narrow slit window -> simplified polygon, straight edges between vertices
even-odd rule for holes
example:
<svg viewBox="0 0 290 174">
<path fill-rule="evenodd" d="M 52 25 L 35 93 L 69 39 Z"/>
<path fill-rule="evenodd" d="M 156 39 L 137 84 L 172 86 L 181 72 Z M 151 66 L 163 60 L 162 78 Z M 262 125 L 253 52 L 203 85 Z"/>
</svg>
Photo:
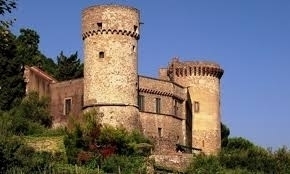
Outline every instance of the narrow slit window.
<svg viewBox="0 0 290 174">
<path fill-rule="evenodd" d="M 72 99 L 70 98 L 66 98 L 64 101 L 64 115 L 69 115 L 71 111 L 72 107 Z"/>
<path fill-rule="evenodd" d="M 162 136 L 162 128 L 158 128 L 158 135 L 160 139 Z"/>
<path fill-rule="evenodd" d="M 98 30 L 102 30 L 102 23 L 100 22 L 96 24 L 98 25 L 97 26 Z"/>
<path fill-rule="evenodd" d="M 105 57 L 105 53 L 103 52 L 99 52 L 99 58 L 104 58 Z"/>
<path fill-rule="evenodd" d="M 156 98 L 156 113 L 159 113 L 157 114 L 161 113 L 161 99 L 160 98 Z"/>
<path fill-rule="evenodd" d="M 174 115 L 177 116 L 178 110 L 178 101 L 176 100 L 174 100 Z"/>
<path fill-rule="evenodd" d="M 197 113 L 200 111 L 200 103 L 196 101 L 194 103 L 194 112 Z"/>
<path fill-rule="evenodd" d="M 144 111 L 145 107 L 144 102 L 144 96 L 143 95 L 139 95 L 138 98 L 138 103 L 139 109 L 140 111 Z"/>
<path fill-rule="evenodd" d="M 136 46 L 134 44 L 132 47 L 132 50 L 135 54 L 136 50 Z"/>
</svg>

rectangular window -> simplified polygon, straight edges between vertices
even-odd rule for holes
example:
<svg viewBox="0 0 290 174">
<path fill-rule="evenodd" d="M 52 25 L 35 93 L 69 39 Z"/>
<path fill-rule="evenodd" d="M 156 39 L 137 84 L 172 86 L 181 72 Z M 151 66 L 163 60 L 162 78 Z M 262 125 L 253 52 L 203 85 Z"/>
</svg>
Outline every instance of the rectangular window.
<svg viewBox="0 0 290 174">
<path fill-rule="evenodd" d="M 160 139 L 162 136 L 162 128 L 158 128 L 158 135 Z"/>
<path fill-rule="evenodd" d="M 84 104 L 84 95 L 81 95 L 81 105 L 83 108 Z"/>
<path fill-rule="evenodd" d="M 104 52 L 99 52 L 99 58 L 104 58 L 105 57 Z"/>
<path fill-rule="evenodd" d="M 102 30 L 102 23 L 100 22 L 98 23 L 97 24 L 98 30 Z"/>
<path fill-rule="evenodd" d="M 200 111 L 200 106 L 199 102 L 195 101 L 194 102 L 194 112 L 197 113 Z"/>
<path fill-rule="evenodd" d="M 161 99 L 160 98 L 156 98 L 156 113 L 160 113 L 161 111 Z"/>
<path fill-rule="evenodd" d="M 174 100 L 174 115 L 177 116 L 178 110 L 178 101 L 176 100 Z"/>
<path fill-rule="evenodd" d="M 71 111 L 72 107 L 72 99 L 70 98 L 66 98 L 64 101 L 64 115 L 69 115 Z"/>
<path fill-rule="evenodd" d="M 144 97 L 143 95 L 139 95 L 138 98 L 138 103 L 139 109 L 140 111 L 144 111 L 145 108 Z"/>
</svg>

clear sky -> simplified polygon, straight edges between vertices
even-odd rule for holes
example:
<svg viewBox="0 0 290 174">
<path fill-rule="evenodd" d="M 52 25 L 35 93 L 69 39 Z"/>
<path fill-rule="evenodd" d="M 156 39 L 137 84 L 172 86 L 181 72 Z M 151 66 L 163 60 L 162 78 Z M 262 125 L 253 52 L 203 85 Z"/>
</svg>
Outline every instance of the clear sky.
<svg viewBox="0 0 290 174">
<path fill-rule="evenodd" d="M 13 29 L 16 34 L 20 28 L 30 28 L 36 30 L 40 36 L 40 49 L 47 57 L 56 58 L 62 50 L 68 55 L 78 51 L 80 56 L 83 56 L 81 34 L 81 12 L 83 8 L 92 5 L 114 3 L 129 5 L 136 7 L 141 11 L 141 19 L 144 24 L 141 29 L 141 38 L 139 42 L 139 74 L 156 77 L 159 68 L 166 66 L 172 58 L 178 56 L 182 60 L 210 60 L 219 63 L 225 71 L 224 75 L 221 81 L 221 107 L 222 120 L 231 129 L 231 136 L 242 136 L 264 147 L 271 147 L 276 148 L 286 144 L 290 148 L 290 12 L 290 0 L 172 0 L 155 1 L 143 0 L 114 0 L 109 1 L 101 0 L 70 1 L 60 0 L 43 1 L 37 0 L 19 0 L 18 8 L 13 14 L 17 20 Z"/>
</svg>

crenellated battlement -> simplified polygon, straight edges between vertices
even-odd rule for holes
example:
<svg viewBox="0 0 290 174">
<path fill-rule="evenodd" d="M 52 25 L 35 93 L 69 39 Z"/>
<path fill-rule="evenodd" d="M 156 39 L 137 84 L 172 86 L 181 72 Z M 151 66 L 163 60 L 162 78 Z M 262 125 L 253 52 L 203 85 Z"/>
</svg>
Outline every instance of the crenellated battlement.
<svg viewBox="0 0 290 174">
<path fill-rule="evenodd" d="M 89 37 L 100 34 L 111 34 L 124 35 L 132 37 L 136 39 L 137 41 L 140 37 L 140 34 L 136 32 L 132 31 L 123 30 L 111 29 L 101 29 L 103 30 L 98 29 L 100 30 L 95 30 L 84 32 L 82 35 L 82 39 L 84 40 Z"/>
<path fill-rule="evenodd" d="M 138 9 L 134 7 L 125 5 L 117 4 L 102 4 L 100 5 L 93 5 L 83 9 L 82 13 L 84 14 L 88 11 L 93 10 L 96 8 L 118 8 L 124 10 L 130 9 L 130 10 L 134 11 L 139 14 L 140 13 Z"/>
<path fill-rule="evenodd" d="M 175 57 L 169 67 L 168 72 L 168 76 L 171 77 L 175 76 L 179 77 L 196 76 L 211 76 L 215 77 L 219 79 L 221 78 L 224 72 L 224 70 L 216 63 L 208 61 L 187 61 L 181 62 L 176 58 Z"/>
</svg>

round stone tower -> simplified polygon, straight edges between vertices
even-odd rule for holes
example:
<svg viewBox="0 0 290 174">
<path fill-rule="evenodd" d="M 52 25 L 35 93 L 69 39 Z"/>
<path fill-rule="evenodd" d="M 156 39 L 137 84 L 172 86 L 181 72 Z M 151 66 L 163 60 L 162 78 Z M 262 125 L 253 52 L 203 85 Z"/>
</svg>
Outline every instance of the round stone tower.
<svg viewBox="0 0 290 174">
<path fill-rule="evenodd" d="M 132 7 L 117 5 L 98 5 L 89 7 L 83 10 L 82 17 L 82 34 L 84 46 L 84 110 L 89 110 L 92 108 L 97 108 L 99 112 L 103 114 L 102 121 L 103 123 L 112 125 L 116 127 L 121 126 L 129 130 L 140 129 L 141 125 L 137 103 L 138 91 L 137 58 L 137 53 L 139 34 L 139 21 L 140 15 L 138 10 Z"/>
<path fill-rule="evenodd" d="M 221 128 L 220 123 L 221 119 L 220 114 L 220 80 L 224 72 L 222 68 L 217 64 L 211 62 L 201 61 L 196 61 L 180 62 L 175 58 L 169 68 L 169 73 L 171 80 L 188 88 L 188 105 L 191 110 L 188 120 L 191 120 L 192 137 L 188 137 L 193 147 L 200 148 L 204 153 L 209 154 L 215 154 L 220 150 L 221 146 Z"/>
</svg>

